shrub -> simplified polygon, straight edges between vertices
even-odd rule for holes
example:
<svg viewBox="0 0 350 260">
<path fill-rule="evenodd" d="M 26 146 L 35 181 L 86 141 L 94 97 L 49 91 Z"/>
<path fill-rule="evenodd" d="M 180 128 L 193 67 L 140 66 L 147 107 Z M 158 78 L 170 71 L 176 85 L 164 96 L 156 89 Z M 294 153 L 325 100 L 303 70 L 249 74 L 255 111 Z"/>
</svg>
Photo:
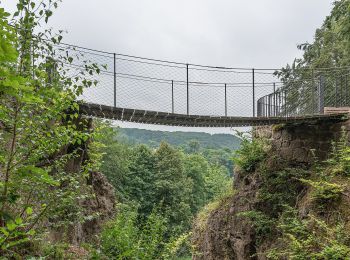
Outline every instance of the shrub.
<svg viewBox="0 0 350 260">
<path fill-rule="evenodd" d="M 254 226 L 257 237 L 257 240 L 258 244 L 261 243 L 263 238 L 266 237 L 271 234 L 275 225 L 275 220 L 271 218 L 264 213 L 260 211 L 244 211 L 246 212 L 241 212 L 236 215 L 249 218 L 252 222 Z"/>
<path fill-rule="evenodd" d="M 184 249 L 187 245 L 185 245 L 188 241 L 190 234 L 183 234 L 178 237 L 173 237 L 167 238 L 167 219 L 163 217 L 155 210 L 148 216 L 144 223 L 139 223 L 138 220 L 137 209 L 129 206 L 121 205 L 117 217 L 106 225 L 101 234 L 101 255 L 105 256 L 109 259 L 139 259 L 143 260 L 154 259 L 169 259 L 178 254 L 180 250 Z"/>
<path fill-rule="evenodd" d="M 101 236 L 101 251 L 107 256 L 116 259 L 121 259 L 133 257 L 138 255 L 140 249 L 139 240 L 138 242 L 139 231 L 135 224 L 137 215 L 135 211 L 131 210 L 128 208 L 122 208 L 115 219 L 107 224 L 103 230 Z"/>
<path fill-rule="evenodd" d="M 298 211 L 288 206 L 278 222 L 278 227 L 283 236 L 285 244 L 283 248 L 276 248 L 267 253 L 269 259 L 327 259 L 334 260 L 349 259 L 350 255 L 349 238 L 348 232 L 343 224 L 339 224 L 335 226 L 330 225 L 314 216 L 310 214 L 307 218 L 301 219 L 298 216 Z"/>
<path fill-rule="evenodd" d="M 335 175 L 340 175 L 349 176 L 350 174 L 350 148 L 348 144 L 348 135 L 343 129 L 342 135 L 339 141 L 333 143 L 333 147 L 330 159 L 326 161 L 326 163 L 330 168 L 331 169 L 331 173 Z"/>
<path fill-rule="evenodd" d="M 313 189 L 311 193 L 311 196 L 314 201 L 322 206 L 323 205 L 327 203 L 334 202 L 340 199 L 341 195 L 344 191 L 344 187 L 343 186 L 338 184 L 325 181 L 324 180 L 316 181 L 301 179 L 302 182 L 307 184 L 310 185 Z"/>
<path fill-rule="evenodd" d="M 236 151 L 233 160 L 237 166 L 244 170 L 246 172 L 253 172 L 256 168 L 259 163 L 264 160 L 267 154 L 268 146 L 266 141 L 262 139 L 256 138 L 252 139 L 248 137 L 241 134 L 240 135 L 242 139 L 241 145 L 240 149 Z"/>
</svg>

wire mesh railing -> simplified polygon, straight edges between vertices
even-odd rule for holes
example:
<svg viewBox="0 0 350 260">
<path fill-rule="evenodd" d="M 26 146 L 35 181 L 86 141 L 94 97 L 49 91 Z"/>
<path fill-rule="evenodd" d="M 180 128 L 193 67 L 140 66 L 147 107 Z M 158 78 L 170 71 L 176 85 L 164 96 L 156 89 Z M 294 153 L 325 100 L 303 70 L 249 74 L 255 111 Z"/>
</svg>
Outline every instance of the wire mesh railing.
<svg viewBox="0 0 350 260">
<path fill-rule="evenodd" d="M 322 114 L 324 106 L 348 106 L 350 102 L 350 94 L 348 78 L 350 68 L 322 70 L 315 70 L 309 77 L 300 77 L 294 80 L 281 80 L 278 76 L 278 70 L 271 69 L 230 68 L 199 65 L 145 58 L 128 55 L 106 52 L 65 44 L 59 44 L 56 52 L 57 56 L 68 55 L 73 58 L 65 65 L 72 74 L 84 70 L 86 61 L 96 64 L 101 68 L 100 74 L 89 75 L 89 79 L 97 82 L 98 84 L 84 90 L 83 94 L 78 98 L 83 102 L 121 108 L 189 115 L 231 117 L 285 117 Z"/>
<path fill-rule="evenodd" d="M 283 84 L 278 88 L 274 87 L 274 90 L 270 93 L 258 99 L 257 103 L 258 109 L 258 116 L 263 117 L 286 117 L 323 114 L 326 107 L 346 107 L 350 106 L 350 88 L 348 78 L 350 74 L 350 68 L 336 68 L 327 70 L 317 71 L 316 76 L 310 78 L 306 78 L 295 80 L 296 81 L 291 80 Z"/>
</svg>

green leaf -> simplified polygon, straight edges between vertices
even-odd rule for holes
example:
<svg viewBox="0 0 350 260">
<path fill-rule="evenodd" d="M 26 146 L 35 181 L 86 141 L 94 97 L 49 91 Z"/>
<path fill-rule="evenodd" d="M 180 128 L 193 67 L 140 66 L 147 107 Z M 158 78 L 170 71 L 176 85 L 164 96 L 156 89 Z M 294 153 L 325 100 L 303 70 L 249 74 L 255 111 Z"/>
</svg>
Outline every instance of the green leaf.
<svg viewBox="0 0 350 260">
<path fill-rule="evenodd" d="M 15 222 L 17 225 L 21 225 L 23 222 L 22 218 L 20 217 L 16 217 Z"/>
<path fill-rule="evenodd" d="M 33 213 L 33 209 L 31 207 L 27 207 L 26 210 L 26 214 L 28 215 L 32 215 Z"/>
<path fill-rule="evenodd" d="M 4 234 L 6 237 L 9 236 L 9 232 L 5 229 L 6 228 L 0 227 L 0 232 Z"/>
<path fill-rule="evenodd" d="M 16 229 L 18 225 L 16 225 L 16 223 L 11 220 L 7 222 L 6 225 L 7 229 L 10 231 L 12 231 Z"/>
</svg>

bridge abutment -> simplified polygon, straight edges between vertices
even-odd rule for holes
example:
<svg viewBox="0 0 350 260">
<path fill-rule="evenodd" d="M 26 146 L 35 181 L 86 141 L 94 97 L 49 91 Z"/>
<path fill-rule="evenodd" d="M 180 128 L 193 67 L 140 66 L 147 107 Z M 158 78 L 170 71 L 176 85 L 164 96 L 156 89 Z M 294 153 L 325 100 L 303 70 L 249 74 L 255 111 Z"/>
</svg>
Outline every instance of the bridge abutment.
<svg viewBox="0 0 350 260">
<path fill-rule="evenodd" d="M 345 134 L 350 142 L 350 119 L 339 122 L 335 122 L 331 120 L 327 121 L 318 121 L 311 123 L 282 124 L 269 126 L 260 126 L 254 127 L 253 134 L 254 137 L 258 137 L 266 139 L 270 141 L 273 151 L 280 155 L 282 159 L 298 163 L 310 163 L 315 160 L 315 157 L 320 160 L 327 159 L 332 147 L 332 142 L 340 140 L 342 134 Z"/>
</svg>

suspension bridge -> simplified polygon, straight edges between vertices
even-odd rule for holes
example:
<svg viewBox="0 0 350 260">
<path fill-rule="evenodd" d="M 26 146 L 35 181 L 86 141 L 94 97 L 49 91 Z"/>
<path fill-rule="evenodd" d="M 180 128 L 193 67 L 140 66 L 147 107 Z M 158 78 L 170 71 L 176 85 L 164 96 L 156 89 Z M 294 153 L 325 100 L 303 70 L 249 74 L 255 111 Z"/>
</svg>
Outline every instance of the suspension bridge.
<svg viewBox="0 0 350 260">
<path fill-rule="evenodd" d="M 73 71 L 84 70 L 85 66 L 83 60 L 94 63 L 102 68 L 98 75 L 91 75 L 91 80 L 96 80 L 98 84 L 85 90 L 80 97 L 80 113 L 88 116 L 139 123 L 178 126 L 199 127 L 229 127 L 265 125 L 292 122 L 307 122 L 325 120 L 341 120 L 345 114 L 325 114 L 324 109 L 328 107 L 350 107 L 350 89 L 348 78 L 350 67 L 339 68 L 305 69 L 301 72 L 293 74 L 295 78 L 281 79 L 277 75 L 282 71 L 275 69 L 232 68 L 199 65 L 146 58 L 128 55 L 106 52 L 65 44 L 62 50 L 74 57 L 72 62 L 65 65 Z"/>
</svg>

